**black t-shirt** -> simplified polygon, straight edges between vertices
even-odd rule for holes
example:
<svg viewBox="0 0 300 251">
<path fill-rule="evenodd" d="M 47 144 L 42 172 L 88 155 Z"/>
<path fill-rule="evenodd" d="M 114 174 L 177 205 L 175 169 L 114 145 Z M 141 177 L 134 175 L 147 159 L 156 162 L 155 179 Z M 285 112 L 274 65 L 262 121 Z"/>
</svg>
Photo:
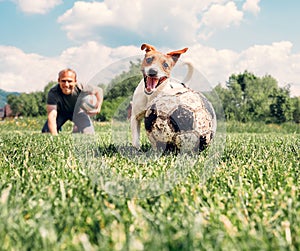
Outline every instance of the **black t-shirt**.
<svg viewBox="0 0 300 251">
<path fill-rule="evenodd" d="M 65 95 L 62 91 L 58 83 L 57 85 L 50 89 L 49 93 L 48 94 L 47 104 L 50 105 L 55 105 L 57 106 L 57 110 L 58 112 L 67 113 L 73 113 L 76 105 L 77 100 L 80 94 L 83 90 L 83 86 L 80 84 L 76 84 L 75 88 L 73 93 L 69 95 Z"/>
</svg>

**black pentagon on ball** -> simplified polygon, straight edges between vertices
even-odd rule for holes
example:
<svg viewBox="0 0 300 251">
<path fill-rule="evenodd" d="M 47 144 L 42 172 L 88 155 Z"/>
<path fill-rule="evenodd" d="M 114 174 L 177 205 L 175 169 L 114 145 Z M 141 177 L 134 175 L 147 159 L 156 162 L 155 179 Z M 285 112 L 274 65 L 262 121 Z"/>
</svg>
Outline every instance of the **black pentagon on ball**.
<svg viewBox="0 0 300 251">
<path fill-rule="evenodd" d="M 157 111 L 156 106 L 154 103 L 149 109 L 150 113 L 148 114 L 147 115 L 144 119 L 144 123 L 146 131 L 151 132 L 153 128 L 154 123 L 155 124 L 157 117 Z"/>
<path fill-rule="evenodd" d="M 206 149 L 208 145 L 207 142 L 206 136 L 200 136 L 199 139 L 199 150 L 200 152 Z"/>
<path fill-rule="evenodd" d="M 178 152 L 179 150 L 175 143 L 173 142 L 162 142 L 158 141 L 157 140 L 156 145 L 157 150 L 162 151 L 164 153 Z"/>
<path fill-rule="evenodd" d="M 170 122 L 175 132 L 188 131 L 193 130 L 194 120 L 193 112 L 181 105 L 179 105 L 172 113 L 170 116 Z"/>
</svg>

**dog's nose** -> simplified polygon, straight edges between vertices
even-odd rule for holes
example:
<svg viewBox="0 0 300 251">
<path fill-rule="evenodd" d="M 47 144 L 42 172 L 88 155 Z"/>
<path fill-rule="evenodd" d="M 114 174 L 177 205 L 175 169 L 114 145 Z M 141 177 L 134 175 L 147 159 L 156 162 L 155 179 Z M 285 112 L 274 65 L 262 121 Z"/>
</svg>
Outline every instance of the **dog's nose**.
<svg viewBox="0 0 300 251">
<path fill-rule="evenodd" d="M 148 74 L 150 77 L 154 77 L 157 76 L 158 72 L 156 69 L 151 68 L 150 70 L 149 68 Z"/>
</svg>

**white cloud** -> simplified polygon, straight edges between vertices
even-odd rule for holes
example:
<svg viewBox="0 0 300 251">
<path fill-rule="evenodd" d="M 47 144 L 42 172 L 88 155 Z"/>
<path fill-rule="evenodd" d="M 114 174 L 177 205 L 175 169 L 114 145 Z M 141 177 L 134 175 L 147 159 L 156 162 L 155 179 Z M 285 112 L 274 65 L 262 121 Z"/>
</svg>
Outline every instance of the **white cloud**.
<svg viewBox="0 0 300 251">
<path fill-rule="evenodd" d="M 123 46 L 115 48 L 112 48 L 105 46 L 93 41 L 91 41 L 81 45 L 81 46 L 69 48 L 62 53 L 58 59 L 59 60 L 64 63 L 65 67 L 70 67 L 77 71 L 78 77 L 79 82 L 88 83 L 97 74 L 106 67 L 122 59 L 137 55 L 140 52 L 139 49 L 133 46 Z"/>
<path fill-rule="evenodd" d="M 69 67 L 77 71 L 79 82 L 87 83 L 91 79 L 101 70 L 107 66 L 121 59 L 140 54 L 140 49 L 132 46 L 120 47 L 114 49 L 101 45 L 95 42 L 87 42 L 78 47 L 72 47 L 62 52 L 62 53 L 59 57 L 51 58 L 44 57 L 36 54 L 26 54 L 21 50 L 14 47 L 0 46 L 0 88 L 9 91 L 30 92 L 43 90 L 48 82 L 57 80 L 57 74 L 61 69 Z"/>
<path fill-rule="evenodd" d="M 95 35 L 95 29 L 101 27 L 121 27 L 125 28 L 129 30 L 135 30 L 141 17 L 139 11 L 139 2 L 134 3 L 134 1 L 130 0 L 125 0 L 118 2 L 109 0 L 102 2 L 87 2 L 81 1 L 75 2 L 74 6 L 58 18 L 58 22 L 62 24 L 63 29 L 67 31 L 67 34 L 70 39 L 75 40 L 83 41 L 90 38 Z M 131 11 L 125 11 L 129 9 Z"/>
<path fill-rule="evenodd" d="M 283 41 L 281 42 L 277 42 L 270 45 L 255 45 L 239 53 L 229 50 L 217 50 L 213 48 L 196 45 L 190 49 L 191 59 L 195 64 L 198 70 L 206 76 L 213 87 L 214 86 L 219 83 L 225 83 L 231 74 L 236 74 L 241 73 L 247 70 L 260 77 L 267 75 L 273 76 L 278 82 L 279 86 L 284 86 L 291 83 L 291 91 L 293 95 L 300 96 L 300 83 L 299 79 L 300 71 L 300 54 L 292 54 L 292 43 L 287 41 Z"/>
<path fill-rule="evenodd" d="M 60 60 L 49 58 L 44 57 L 37 54 L 26 54 L 21 50 L 17 48 L 8 46 L 0 46 L 0 63 L 1 67 L 0 72 L 0 88 L 9 91 L 31 92 L 32 91 L 42 90 L 46 84 L 54 69 L 64 67 Z M 57 78 L 55 77 L 49 80 L 54 80 Z"/>
<path fill-rule="evenodd" d="M 260 0 L 247 0 L 243 5 L 243 10 L 246 11 L 250 12 L 254 14 L 258 14 L 260 11 L 260 9 L 259 4 Z"/>
<path fill-rule="evenodd" d="M 64 2 L 61 0 L 12 0 L 20 9 L 22 11 L 26 13 L 33 14 L 44 14 L 46 13 L 58 5 L 62 4 Z"/>
<path fill-rule="evenodd" d="M 300 96 L 300 83 L 299 79 L 300 71 L 300 54 L 292 54 L 292 43 L 288 41 L 283 41 L 281 42 L 275 42 L 270 45 L 257 45 L 249 48 L 240 54 L 237 64 L 237 69 L 247 69 L 259 75 L 264 75 L 269 74 L 278 80 L 279 86 L 284 86 L 291 83 L 291 91 L 299 96 Z"/>
<path fill-rule="evenodd" d="M 34 54 L 27 54 L 20 50 L 14 47 L 0 46 L 0 88 L 9 91 L 33 92 L 32 91 L 42 90 L 49 81 L 57 79 L 57 73 L 62 69 L 66 67 L 71 67 L 77 71 L 79 82 L 87 83 L 100 72 L 104 69 L 110 69 L 114 63 L 122 59 L 128 60 L 128 57 L 135 56 L 142 58 L 144 53 L 139 47 L 131 46 L 124 46 L 112 48 L 102 45 L 97 42 L 88 42 L 77 47 L 73 47 L 66 50 L 58 57 L 54 58 L 49 58 Z M 283 41 L 267 45 L 260 45 L 253 46 L 239 53 L 229 50 L 219 50 L 199 44 L 189 47 L 188 53 L 183 54 L 181 60 L 191 60 L 199 72 L 206 77 L 212 88 L 219 83 L 225 83 L 231 74 L 236 74 L 241 73 L 247 70 L 258 76 L 270 75 L 277 79 L 281 87 L 291 82 L 291 90 L 293 95 L 300 96 L 300 53 L 296 54 L 292 52 L 292 43 L 287 41 Z M 162 49 L 156 48 L 165 52 L 181 48 Z"/>
<path fill-rule="evenodd" d="M 226 28 L 232 25 L 232 24 L 237 25 L 242 21 L 243 17 L 243 12 L 239 11 L 236 6 L 234 2 L 229 2 L 225 5 L 215 4 L 210 7 L 203 15 L 202 22 L 201 20 L 202 25 L 204 25 L 211 28 L 217 28 L 215 29 L 222 28 Z"/>
<path fill-rule="evenodd" d="M 109 44 L 107 41 L 113 42 L 134 39 L 138 41 L 162 41 L 167 44 L 190 44 L 197 41 L 202 33 L 204 29 L 213 30 L 239 24 L 243 17 L 243 12 L 238 10 L 234 2 L 226 0 L 187 0 L 183 1 L 166 0 L 162 1 L 158 0 L 125 0 L 119 1 L 109 0 L 105 0 L 101 2 L 89 2 L 81 1 L 75 2 L 74 6 L 63 14 L 56 20 L 61 24 L 62 29 L 66 31 L 69 38 L 74 41 L 83 42 L 90 40 L 96 40 L 102 43 Z M 198 18 L 203 15 L 201 22 Z"/>
</svg>

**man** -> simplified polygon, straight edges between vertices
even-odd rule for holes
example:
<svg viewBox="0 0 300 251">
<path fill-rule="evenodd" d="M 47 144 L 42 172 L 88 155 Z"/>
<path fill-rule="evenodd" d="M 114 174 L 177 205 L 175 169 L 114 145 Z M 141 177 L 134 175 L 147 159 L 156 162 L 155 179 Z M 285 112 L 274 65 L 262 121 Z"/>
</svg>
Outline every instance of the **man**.
<svg viewBox="0 0 300 251">
<path fill-rule="evenodd" d="M 90 116 L 95 115 L 100 112 L 101 106 L 103 99 L 103 92 L 101 88 L 88 86 L 83 86 L 77 83 L 76 74 L 74 70 L 68 68 L 63 70 L 59 72 L 58 77 L 58 84 L 49 90 L 47 102 L 46 110 L 47 108 L 47 120 L 42 129 L 42 133 L 50 133 L 53 135 L 57 135 L 64 123 L 69 120 L 74 122 L 74 127 L 78 132 L 88 134 L 93 134 L 95 133 L 93 125 Z M 81 109 L 79 103 L 79 99 L 84 93 L 89 94 L 94 94 L 97 98 L 96 109 L 92 112 L 88 114 Z"/>
</svg>

